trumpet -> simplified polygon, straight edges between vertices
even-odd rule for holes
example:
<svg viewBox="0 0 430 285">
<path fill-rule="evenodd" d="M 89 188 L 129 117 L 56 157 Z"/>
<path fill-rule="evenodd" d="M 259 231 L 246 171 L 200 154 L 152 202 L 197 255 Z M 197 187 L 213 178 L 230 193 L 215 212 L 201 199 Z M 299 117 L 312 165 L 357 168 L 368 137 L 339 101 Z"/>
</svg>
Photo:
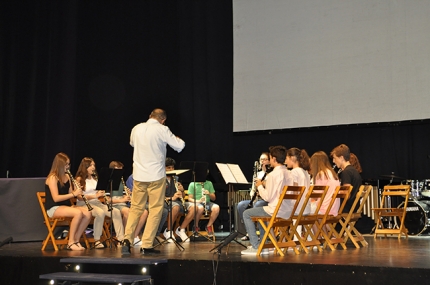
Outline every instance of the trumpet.
<svg viewBox="0 0 430 285">
<path fill-rule="evenodd" d="M 187 214 L 187 209 L 185 204 L 185 200 L 182 196 L 182 191 L 180 191 L 178 190 L 178 186 L 179 182 L 177 181 L 176 176 L 172 176 L 172 180 L 173 180 L 176 191 L 177 192 L 181 192 L 181 198 L 180 198 L 182 205 L 184 209 L 184 213 Z"/>
<path fill-rule="evenodd" d="M 76 180 L 74 178 L 69 170 L 68 170 L 65 172 L 69 175 L 70 179 L 72 182 L 75 188 L 80 188 L 80 186 Z M 82 194 L 81 197 L 85 203 L 88 209 L 88 211 L 94 210 L 93 209 L 93 208 L 88 201 L 86 197 Z"/>
<path fill-rule="evenodd" d="M 204 186 L 204 182 L 201 182 L 201 187 L 202 185 L 201 191 L 202 197 L 204 197 L 205 198 L 203 202 L 205 212 L 204 215 L 206 217 L 210 216 L 208 214 L 208 212 L 206 204 L 207 203 L 206 200 L 206 196 L 203 192 L 205 191 Z"/>
</svg>

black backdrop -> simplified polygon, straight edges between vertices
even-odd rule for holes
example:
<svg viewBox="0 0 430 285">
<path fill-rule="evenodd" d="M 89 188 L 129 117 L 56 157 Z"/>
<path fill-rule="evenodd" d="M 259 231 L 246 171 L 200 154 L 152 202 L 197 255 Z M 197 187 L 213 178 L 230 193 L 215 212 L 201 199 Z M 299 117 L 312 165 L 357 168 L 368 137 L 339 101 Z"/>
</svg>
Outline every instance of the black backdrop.
<svg viewBox="0 0 430 285">
<path fill-rule="evenodd" d="M 63 150 L 71 157 L 74 172 L 83 156 L 93 157 L 99 168 L 106 165 L 112 160 L 122 160 L 126 165 L 126 173 L 131 173 L 132 149 L 129 145 L 130 130 L 134 125 L 147 119 L 151 110 L 157 107 L 166 109 L 168 117 L 166 124 L 187 143 L 183 153 L 178 154 L 169 149 L 167 153 L 178 161 L 209 161 L 213 181 L 222 182 L 214 162 L 238 163 L 247 177 L 251 179 L 253 163 L 262 151 L 273 145 L 304 148 L 311 154 L 319 149 L 328 152 L 337 144 L 346 143 L 359 158 L 364 169 L 363 178 L 376 180 L 379 175 L 392 173 L 410 179 L 425 179 L 430 177 L 429 121 L 399 122 L 392 123 L 239 133 L 232 133 L 233 68 L 232 2 L 227 0 L 204 1 L 1 1 L 0 8 L 0 83 L 1 106 L 0 177 L 5 177 L 8 169 L 11 177 L 30 177 L 47 176 L 54 154 Z M 262 106 L 261 111 L 271 115 L 271 111 Z M 390 112 L 381 105 L 380 112 Z M 323 116 L 325 110 L 321 110 L 316 116 Z M 286 104 L 295 104 L 286 98 Z"/>
</svg>

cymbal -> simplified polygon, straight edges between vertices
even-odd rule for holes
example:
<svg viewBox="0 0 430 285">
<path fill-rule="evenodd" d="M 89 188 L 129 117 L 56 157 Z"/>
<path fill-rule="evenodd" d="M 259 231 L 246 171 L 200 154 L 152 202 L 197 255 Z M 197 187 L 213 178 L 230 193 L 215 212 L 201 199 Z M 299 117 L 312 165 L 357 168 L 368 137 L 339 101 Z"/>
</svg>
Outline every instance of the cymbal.
<svg viewBox="0 0 430 285">
<path fill-rule="evenodd" d="M 400 177 L 393 174 L 389 174 L 391 175 L 380 175 L 380 177 L 384 178 L 393 179 L 402 180 L 406 180 L 406 178 Z"/>
</svg>

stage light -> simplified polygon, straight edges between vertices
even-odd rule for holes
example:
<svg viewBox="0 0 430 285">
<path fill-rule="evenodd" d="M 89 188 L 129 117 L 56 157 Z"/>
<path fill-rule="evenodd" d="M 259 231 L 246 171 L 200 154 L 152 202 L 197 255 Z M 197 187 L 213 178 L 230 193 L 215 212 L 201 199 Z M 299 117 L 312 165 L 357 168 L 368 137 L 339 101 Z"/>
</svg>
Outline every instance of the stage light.
<svg viewBox="0 0 430 285">
<path fill-rule="evenodd" d="M 80 269 L 80 265 L 76 265 L 75 267 L 75 271 L 79 271 Z"/>
<path fill-rule="evenodd" d="M 142 267 L 142 272 L 144 275 L 147 271 L 146 267 Z"/>
<path fill-rule="evenodd" d="M 55 281 L 54 280 L 50 280 L 49 284 L 55 284 Z"/>
</svg>

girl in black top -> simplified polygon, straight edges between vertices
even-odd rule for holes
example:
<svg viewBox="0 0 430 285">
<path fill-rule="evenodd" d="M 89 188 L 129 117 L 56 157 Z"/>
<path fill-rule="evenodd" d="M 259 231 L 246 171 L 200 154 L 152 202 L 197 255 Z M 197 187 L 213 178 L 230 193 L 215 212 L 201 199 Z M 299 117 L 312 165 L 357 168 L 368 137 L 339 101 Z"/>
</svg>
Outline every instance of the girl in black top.
<svg viewBox="0 0 430 285">
<path fill-rule="evenodd" d="M 91 219 L 91 214 L 86 207 L 79 207 L 71 206 L 70 199 L 82 194 L 82 188 L 74 189 L 71 186 L 70 179 L 66 172 L 70 166 L 70 159 L 65 153 L 58 153 L 55 157 L 49 174 L 45 182 L 46 201 L 45 203 L 47 211 L 49 217 L 53 218 L 62 217 L 67 217 L 72 218 L 69 231 L 69 240 L 67 249 L 76 251 L 85 250 L 79 242 L 80 237 L 88 225 Z"/>
</svg>

